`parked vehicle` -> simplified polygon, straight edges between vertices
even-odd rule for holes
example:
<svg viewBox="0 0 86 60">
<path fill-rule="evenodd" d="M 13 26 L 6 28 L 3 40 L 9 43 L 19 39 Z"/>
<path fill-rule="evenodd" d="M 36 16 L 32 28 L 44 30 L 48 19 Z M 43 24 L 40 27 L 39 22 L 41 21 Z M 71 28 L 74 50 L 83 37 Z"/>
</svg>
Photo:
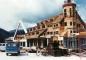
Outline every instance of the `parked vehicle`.
<svg viewBox="0 0 86 60">
<path fill-rule="evenodd" d="M 7 43 L 0 43 L 0 51 L 5 52 L 6 44 Z"/>
<path fill-rule="evenodd" d="M 59 42 L 57 41 L 53 41 L 55 42 L 50 43 L 47 48 L 48 54 L 48 55 L 57 56 L 68 56 L 69 54 L 68 49 L 62 48 L 64 49 L 60 48 L 59 47 Z"/>
<path fill-rule="evenodd" d="M 6 44 L 6 55 L 19 55 L 20 53 L 20 47 L 19 42 L 7 41 Z"/>
<path fill-rule="evenodd" d="M 23 21 L 19 21 L 18 25 L 17 26 L 16 30 L 13 37 L 11 38 L 13 39 L 9 39 L 9 37 L 6 41 L 6 55 L 10 55 L 8 54 L 15 55 L 19 55 L 20 53 L 20 47 L 21 49 L 20 45 L 20 41 L 16 40 L 15 38 L 17 34 L 18 30 L 20 26 L 20 23 L 23 28 L 26 34 L 27 32 L 27 31 L 24 26 L 22 22 Z M 26 42 L 25 44 L 27 45 Z M 26 38 L 26 37 L 25 36 L 25 38 Z"/>
</svg>

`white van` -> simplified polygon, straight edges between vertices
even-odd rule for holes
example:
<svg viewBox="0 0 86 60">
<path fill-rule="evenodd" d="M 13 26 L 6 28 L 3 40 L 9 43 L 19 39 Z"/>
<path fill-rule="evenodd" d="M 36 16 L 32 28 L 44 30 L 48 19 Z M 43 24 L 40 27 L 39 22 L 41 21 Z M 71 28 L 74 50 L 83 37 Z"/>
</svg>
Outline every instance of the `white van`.
<svg viewBox="0 0 86 60">
<path fill-rule="evenodd" d="M 6 43 L 0 43 L 0 51 L 5 51 L 6 47 Z"/>
</svg>

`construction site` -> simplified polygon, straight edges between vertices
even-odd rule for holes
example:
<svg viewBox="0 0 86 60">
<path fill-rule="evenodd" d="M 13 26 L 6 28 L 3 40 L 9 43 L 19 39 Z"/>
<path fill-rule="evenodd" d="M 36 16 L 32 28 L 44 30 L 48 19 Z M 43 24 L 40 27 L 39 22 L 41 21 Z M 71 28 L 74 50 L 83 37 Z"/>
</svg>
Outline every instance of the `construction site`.
<svg viewBox="0 0 86 60">
<path fill-rule="evenodd" d="M 85 54 L 86 46 L 86 25 L 84 21 L 83 21 L 78 13 L 77 9 L 75 8 L 77 7 L 75 3 L 72 2 L 72 0 L 66 0 L 63 5 L 63 12 L 56 16 L 53 16 L 48 19 L 46 19 L 38 23 L 37 24 L 36 26 L 26 29 L 21 21 L 19 23 L 16 29 L 15 33 L 13 37 L 9 37 L 9 38 L 5 40 L 13 40 L 5 43 L 7 43 L 6 49 L 7 55 L 11 53 L 8 48 L 10 43 L 15 42 L 19 42 L 19 47 L 16 48 L 19 48 L 18 55 L 20 52 L 20 50 L 25 50 L 26 52 L 33 53 L 37 53 L 35 54 L 40 55 L 40 53 L 45 56 L 51 55 L 52 56 L 68 56 L 72 54 L 74 54 L 80 56 L 81 53 Z M 25 33 L 26 34 L 19 35 L 17 34 L 18 28 L 19 30 L 20 24 L 22 26 Z"/>
</svg>

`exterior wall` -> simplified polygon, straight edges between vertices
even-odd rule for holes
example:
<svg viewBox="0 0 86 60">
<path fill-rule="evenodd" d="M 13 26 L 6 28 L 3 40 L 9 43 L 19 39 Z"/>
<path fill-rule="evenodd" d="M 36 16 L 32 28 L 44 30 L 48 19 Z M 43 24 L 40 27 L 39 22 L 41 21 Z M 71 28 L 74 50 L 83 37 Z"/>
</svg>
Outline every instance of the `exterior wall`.
<svg viewBox="0 0 86 60">
<path fill-rule="evenodd" d="M 67 26 L 65 26 L 65 31 L 66 29 L 68 33 L 68 37 L 72 36 L 71 35 L 71 31 L 73 31 L 73 25 L 70 25 L 70 22 L 73 22 L 73 18 L 66 18 L 65 17 L 64 22 L 67 23 Z"/>
<path fill-rule="evenodd" d="M 84 35 L 79 35 L 77 36 L 78 40 L 78 48 L 81 49 L 86 49 L 86 34 Z"/>
<path fill-rule="evenodd" d="M 36 25 L 41 28 L 37 29 L 30 31 L 29 31 L 28 35 L 29 33 L 28 37 L 31 38 L 39 38 L 37 37 L 42 31 L 43 33 L 43 30 L 47 29 L 46 33 L 45 31 L 44 34 L 40 37 L 45 37 L 46 35 L 46 39 L 49 35 L 50 37 L 54 35 L 58 36 L 60 24 L 57 22 L 56 21 L 56 20 L 50 22 L 49 23 L 45 23 L 45 21 L 44 21 L 40 23 L 38 24 L 40 25 Z M 43 29 L 42 25 L 46 25 L 45 26 Z M 37 35 L 36 32 L 39 32 Z M 53 17 L 53 19 L 54 19 L 54 18 Z M 37 28 L 37 27 L 36 26 L 36 28 Z M 35 34 L 32 34 L 33 33 Z"/>
<path fill-rule="evenodd" d="M 72 33 L 78 33 L 82 30 L 85 30 L 83 23 L 81 22 L 84 22 L 80 20 L 82 20 L 77 12 L 76 7 L 77 6 L 73 3 L 68 3 L 64 4 L 64 22 L 68 23 L 67 24 L 67 26 L 65 26 L 65 29 L 68 30 L 68 37 L 72 37 L 70 36 L 74 34 Z"/>
</svg>

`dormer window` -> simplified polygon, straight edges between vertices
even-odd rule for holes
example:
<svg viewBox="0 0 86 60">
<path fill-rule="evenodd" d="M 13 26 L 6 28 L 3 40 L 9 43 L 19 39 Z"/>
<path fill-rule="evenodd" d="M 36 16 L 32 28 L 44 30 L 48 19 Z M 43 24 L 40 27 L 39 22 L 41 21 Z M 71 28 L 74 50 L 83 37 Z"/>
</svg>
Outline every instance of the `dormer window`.
<svg viewBox="0 0 86 60">
<path fill-rule="evenodd" d="M 28 30 L 32 31 L 32 28 L 31 28 Z"/>
<path fill-rule="evenodd" d="M 46 23 L 49 23 L 47 22 L 49 21 L 45 20 Z"/>
<path fill-rule="evenodd" d="M 48 27 L 52 27 L 52 25 L 48 25 Z"/>
<path fill-rule="evenodd" d="M 36 33 L 32 32 L 32 36 L 33 35 Z"/>
<path fill-rule="evenodd" d="M 39 33 L 37 30 L 36 34 L 40 34 Z"/>
<path fill-rule="evenodd" d="M 37 26 L 38 29 L 40 29 L 40 26 Z"/>
<path fill-rule="evenodd" d="M 71 0 L 67 0 L 68 3 L 71 3 Z"/>
<path fill-rule="evenodd" d="M 54 21 L 52 20 L 54 19 L 50 19 L 50 22 Z"/>
<path fill-rule="evenodd" d="M 43 23 L 42 28 L 45 28 L 45 25 Z"/>
<path fill-rule="evenodd" d="M 33 27 L 33 30 L 35 30 L 35 27 Z"/>
<path fill-rule="evenodd" d="M 43 24 L 43 22 L 40 23 Z"/>
</svg>

